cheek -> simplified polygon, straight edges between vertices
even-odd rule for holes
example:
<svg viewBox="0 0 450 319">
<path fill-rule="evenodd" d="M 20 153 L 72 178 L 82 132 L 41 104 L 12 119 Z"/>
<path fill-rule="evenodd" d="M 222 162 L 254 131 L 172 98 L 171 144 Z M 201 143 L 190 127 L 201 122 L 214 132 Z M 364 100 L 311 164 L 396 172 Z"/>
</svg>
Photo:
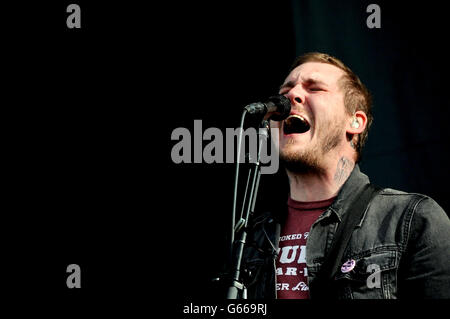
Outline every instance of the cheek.
<svg viewBox="0 0 450 319">
<path fill-rule="evenodd" d="M 344 122 L 344 118 L 346 113 L 343 103 L 344 102 L 339 99 L 322 97 L 317 99 L 313 109 L 314 118 L 318 123 L 319 127 L 327 129 L 327 126 L 331 125 L 333 126 L 340 125 Z"/>
</svg>

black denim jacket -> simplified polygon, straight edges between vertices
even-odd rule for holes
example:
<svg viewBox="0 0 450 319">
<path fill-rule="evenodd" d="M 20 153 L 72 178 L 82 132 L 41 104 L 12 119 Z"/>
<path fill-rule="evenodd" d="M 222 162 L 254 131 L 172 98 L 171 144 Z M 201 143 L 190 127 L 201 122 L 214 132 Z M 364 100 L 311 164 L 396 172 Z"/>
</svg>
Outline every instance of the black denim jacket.
<svg viewBox="0 0 450 319">
<path fill-rule="evenodd" d="M 330 288 L 336 299 L 355 299 L 360 298 L 373 299 L 418 298 L 450 298 L 450 220 L 441 207 L 432 199 L 424 195 L 407 193 L 390 189 L 384 189 L 374 197 L 353 232 L 342 261 L 353 260 L 357 263 L 351 272 L 344 273 L 339 271 L 330 282 Z M 258 215 L 251 223 L 243 262 L 248 298 L 276 298 L 275 260 L 283 214 L 277 215 L 270 212 L 266 212 Z M 315 280 L 326 255 L 330 249 L 337 226 L 354 201 L 354 193 L 370 181 L 357 165 L 341 189 L 335 201 L 311 226 L 306 246 L 306 259 L 308 274 L 308 282 L 311 298 L 314 299 Z"/>
</svg>

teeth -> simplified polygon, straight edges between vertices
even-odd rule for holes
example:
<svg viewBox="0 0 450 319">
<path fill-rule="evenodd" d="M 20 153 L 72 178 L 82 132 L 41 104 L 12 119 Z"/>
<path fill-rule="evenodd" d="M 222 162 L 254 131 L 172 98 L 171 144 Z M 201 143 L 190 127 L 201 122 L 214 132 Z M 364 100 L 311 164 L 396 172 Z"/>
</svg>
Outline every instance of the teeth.
<svg viewBox="0 0 450 319">
<path fill-rule="evenodd" d="M 302 116 L 295 114 L 291 115 L 286 119 L 288 119 L 293 117 L 298 118 L 304 122 L 307 122 Z"/>
<path fill-rule="evenodd" d="M 287 117 L 285 121 L 287 121 L 292 118 L 297 118 L 301 120 L 303 122 L 309 125 L 308 121 L 303 117 L 301 115 L 293 114 L 294 115 L 289 115 L 291 116 Z"/>
<path fill-rule="evenodd" d="M 300 115 L 294 114 L 291 115 L 285 119 L 283 129 L 285 134 L 298 133 L 303 133 L 309 130 L 310 126 L 308 122 L 305 118 Z"/>
</svg>

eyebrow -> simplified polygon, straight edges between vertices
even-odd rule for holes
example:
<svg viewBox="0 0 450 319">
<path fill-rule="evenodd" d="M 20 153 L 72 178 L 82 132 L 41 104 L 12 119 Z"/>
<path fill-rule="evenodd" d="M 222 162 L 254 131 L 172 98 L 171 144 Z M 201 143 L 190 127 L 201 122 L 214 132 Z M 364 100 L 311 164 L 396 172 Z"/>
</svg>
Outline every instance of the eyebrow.
<svg viewBox="0 0 450 319">
<path fill-rule="evenodd" d="M 302 81 L 306 83 L 308 85 L 312 85 L 316 84 L 321 85 L 328 86 L 326 83 L 320 80 L 312 78 L 308 78 L 306 79 L 302 79 Z M 281 90 L 285 88 L 291 88 L 295 86 L 296 85 L 296 81 L 290 80 L 292 81 L 289 81 L 280 86 L 279 90 Z"/>
</svg>

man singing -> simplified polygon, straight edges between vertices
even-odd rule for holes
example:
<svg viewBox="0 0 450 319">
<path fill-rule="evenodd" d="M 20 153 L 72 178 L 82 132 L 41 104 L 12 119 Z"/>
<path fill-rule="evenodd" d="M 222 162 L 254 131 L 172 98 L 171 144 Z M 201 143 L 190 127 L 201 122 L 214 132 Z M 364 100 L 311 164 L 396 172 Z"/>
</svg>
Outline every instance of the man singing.
<svg viewBox="0 0 450 319">
<path fill-rule="evenodd" d="M 249 298 L 311 299 L 320 298 L 350 299 L 355 298 L 383 299 L 398 298 L 450 298 L 450 221 L 444 210 L 432 199 L 422 194 L 411 194 L 391 189 L 370 188 L 369 178 L 360 171 L 358 164 L 372 119 L 370 94 L 355 74 L 337 58 L 321 53 L 309 53 L 298 57 L 279 91 L 291 101 L 291 115 L 282 122 L 271 121 L 271 127 L 279 129 L 279 140 L 274 142 L 279 145 L 280 159 L 286 169 L 290 190 L 286 208 L 276 212 L 260 213 L 251 223 L 243 262 Z"/>
</svg>

